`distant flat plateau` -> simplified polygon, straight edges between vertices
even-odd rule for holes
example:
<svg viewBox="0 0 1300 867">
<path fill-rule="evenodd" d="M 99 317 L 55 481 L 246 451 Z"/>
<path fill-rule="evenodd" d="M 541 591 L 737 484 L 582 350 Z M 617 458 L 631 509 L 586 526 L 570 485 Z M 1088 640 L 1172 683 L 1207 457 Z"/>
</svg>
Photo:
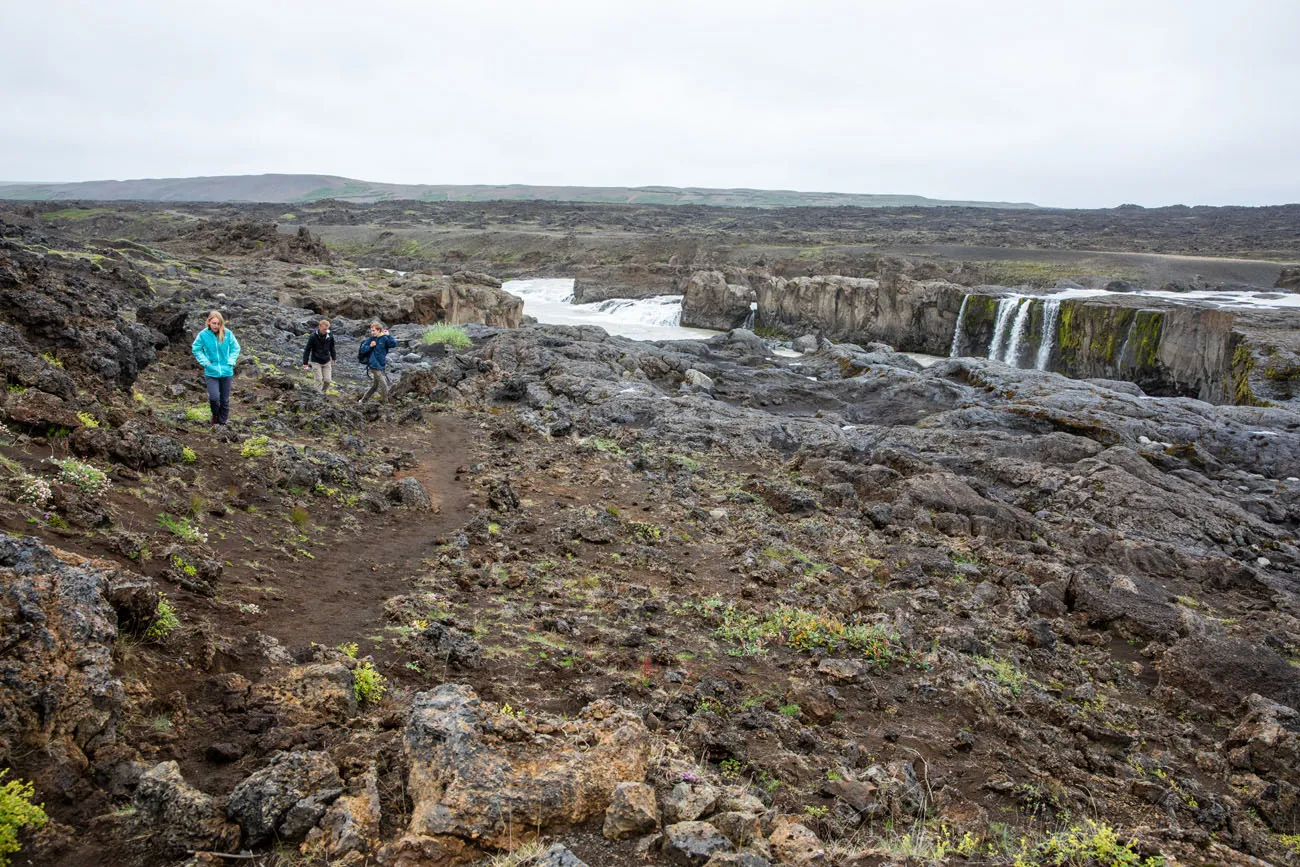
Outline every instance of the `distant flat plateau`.
<svg viewBox="0 0 1300 867">
<path fill-rule="evenodd" d="M 748 189 L 723 189 L 661 186 L 627 187 L 539 186 L 523 185 L 416 185 L 380 183 L 327 175 L 295 174 L 264 174 L 181 178 L 89 181 L 70 183 L 0 183 L 0 199 L 38 201 L 92 200 L 96 201 L 302 203 L 329 199 L 357 203 L 409 200 L 427 202 L 542 201 L 776 208 L 799 207 L 936 207 L 950 206 L 1018 209 L 1032 209 L 1038 206 L 1026 203 L 943 200 L 911 195 L 864 194 Z"/>
</svg>

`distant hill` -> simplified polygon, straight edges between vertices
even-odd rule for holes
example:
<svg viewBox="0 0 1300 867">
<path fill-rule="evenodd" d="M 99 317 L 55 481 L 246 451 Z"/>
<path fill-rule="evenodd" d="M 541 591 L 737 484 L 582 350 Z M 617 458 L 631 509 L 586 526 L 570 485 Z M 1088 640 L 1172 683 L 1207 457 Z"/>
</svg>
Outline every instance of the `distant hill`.
<svg viewBox="0 0 1300 867">
<path fill-rule="evenodd" d="M 441 201 L 486 201 L 519 200 L 757 207 L 926 207 L 959 206 L 1025 209 L 1038 207 L 1029 203 L 985 202 L 932 199 L 919 196 L 803 192 L 780 190 L 684 188 L 660 186 L 644 187 L 592 187 L 504 185 L 410 185 L 377 183 L 326 175 L 268 174 L 254 175 L 64 183 L 0 183 L 0 199 L 49 201 L 64 200 L 198 202 L 261 202 L 294 203 L 332 199 L 361 203 L 395 200 Z"/>
</svg>

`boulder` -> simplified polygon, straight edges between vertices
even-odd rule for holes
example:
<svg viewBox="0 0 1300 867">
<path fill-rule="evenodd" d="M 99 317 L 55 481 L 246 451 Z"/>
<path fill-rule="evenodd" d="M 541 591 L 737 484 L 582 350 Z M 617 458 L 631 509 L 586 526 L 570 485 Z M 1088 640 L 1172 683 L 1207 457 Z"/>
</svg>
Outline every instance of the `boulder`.
<svg viewBox="0 0 1300 867">
<path fill-rule="evenodd" d="M 674 786 L 664 800 L 664 818 L 667 823 L 690 822 L 708 815 L 716 808 L 720 795 L 718 790 L 706 784 L 681 782 Z"/>
<path fill-rule="evenodd" d="M 257 684 L 252 690 L 251 701 L 254 705 L 273 707 L 277 716 L 286 724 L 317 724 L 324 719 L 342 721 L 355 715 L 358 707 L 354 689 L 352 672 L 343 662 L 336 660 L 292 666 Z"/>
<path fill-rule="evenodd" d="M 349 853 L 367 853 L 375 847 L 380 829 L 381 809 L 377 784 L 378 776 L 376 766 L 372 763 L 364 773 L 350 782 L 349 793 L 339 797 L 325 811 L 317 827 L 308 832 L 306 844 L 310 850 L 322 846 L 327 857 L 335 860 Z"/>
<path fill-rule="evenodd" d="M 1227 712 L 1234 710 L 1244 697 L 1252 693 L 1293 708 L 1300 706 L 1300 671 L 1270 649 L 1239 639 L 1202 635 L 1192 635 L 1178 641 L 1165 652 L 1158 664 L 1161 685 L 1180 688 L 1194 699 Z"/>
<path fill-rule="evenodd" d="M 328 805 L 343 792 L 343 784 L 336 766 L 325 752 L 278 752 L 267 766 L 251 775 L 236 786 L 229 797 L 226 809 L 227 816 L 241 826 L 249 843 L 256 844 L 275 834 L 291 839 L 300 839 L 323 815 Z"/>
<path fill-rule="evenodd" d="M 705 822 L 688 821 L 669 825 L 664 828 L 664 838 L 662 846 L 662 853 L 669 862 L 680 867 L 703 867 L 715 853 L 729 851 L 735 848 L 730 840 L 713 826 Z"/>
<path fill-rule="evenodd" d="M 805 826 L 790 818 L 776 820 L 774 831 L 769 835 L 768 841 L 777 862 L 783 865 L 805 865 L 830 864 L 831 860 L 825 848 L 815 834 Z"/>
<path fill-rule="evenodd" d="M 657 801 L 653 787 L 644 783 L 626 782 L 617 784 L 613 791 L 610 805 L 606 811 L 602 835 L 611 840 L 621 840 L 643 835 L 656 829 L 659 825 Z"/>
<path fill-rule="evenodd" d="M 412 477 L 404 477 L 389 484 L 386 490 L 388 499 L 392 502 L 417 511 L 429 511 L 432 507 L 432 502 L 427 492 L 419 480 Z"/>
<path fill-rule="evenodd" d="M 105 458 L 137 470 L 143 470 L 178 464 L 182 461 L 183 446 L 173 438 L 149 433 L 138 422 L 129 422 L 118 429 L 81 427 L 74 431 L 70 439 L 71 448 L 80 456 Z"/>
<path fill-rule="evenodd" d="M 1242 702 L 1243 719 L 1228 735 L 1225 745 L 1233 764 L 1269 777 L 1278 776 L 1300 784 L 1300 712 L 1289 706 L 1277 703 L 1257 694 L 1250 694 Z"/>
<path fill-rule="evenodd" d="M 533 864 L 537 867 L 588 867 L 588 865 L 562 844 L 556 843 L 541 853 Z"/>
<path fill-rule="evenodd" d="M 552 720 L 539 717 L 519 720 L 484 706 L 468 686 L 451 684 L 414 696 L 405 731 L 406 752 L 410 765 L 407 790 L 414 805 L 403 849 L 419 848 L 421 840 L 457 838 L 493 848 L 508 848 L 525 835 L 578 824 L 606 811 L 619 782 L 643 782 L 648 762 L 649 734 L 638 717 L 605 703 L 590 704 L 575 720 Z M 551 731 L 542 733 L 535 726 L 543 726 Z"/>
<path fill-rule="evenodd" d="M 195 850 L 226 852 L 236 849 L 240 840 L 240 826 L 226 820 L 216 799 L 192 787 L 183 780 L 177 761 L 169 761 L 158 764 L 142 774 L 132 799 L 136 813 L 130 818 L 138 834 L 147 835 L 150 848 L 167 857 L 176 858 Z"/>
</svg>

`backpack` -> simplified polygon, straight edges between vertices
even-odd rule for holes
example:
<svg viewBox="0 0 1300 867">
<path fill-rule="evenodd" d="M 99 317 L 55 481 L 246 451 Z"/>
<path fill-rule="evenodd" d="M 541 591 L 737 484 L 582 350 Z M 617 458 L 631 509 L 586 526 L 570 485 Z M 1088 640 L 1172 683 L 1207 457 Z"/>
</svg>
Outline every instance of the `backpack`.
<svg viewBox="0 0 1300 867">
<path fill-rule="evenodd" d="M 368 345 L 369 339 L 368 337 L 363 339 L 358 349 L 357 360 L 359 363 L 366 364 L 368 360 L 371 351 Z"/>
</svg>

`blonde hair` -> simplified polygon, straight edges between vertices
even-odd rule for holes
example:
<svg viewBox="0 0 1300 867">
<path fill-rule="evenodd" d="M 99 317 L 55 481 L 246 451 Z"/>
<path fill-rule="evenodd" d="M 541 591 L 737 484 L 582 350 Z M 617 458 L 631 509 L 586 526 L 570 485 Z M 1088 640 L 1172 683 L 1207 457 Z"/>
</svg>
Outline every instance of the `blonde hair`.
<svg viewBox="0 0 1300 867">
<path fill-rule="evenodd" d="M 205 328 L 212 318 L 216 317 L 219 323 L 219 327 L 217 332 L 217 338 L 218 342 L 224 342 L 226 335 L 225 319 L 219 310 L 211 310 L 205 318 Z"/>
</svg>

